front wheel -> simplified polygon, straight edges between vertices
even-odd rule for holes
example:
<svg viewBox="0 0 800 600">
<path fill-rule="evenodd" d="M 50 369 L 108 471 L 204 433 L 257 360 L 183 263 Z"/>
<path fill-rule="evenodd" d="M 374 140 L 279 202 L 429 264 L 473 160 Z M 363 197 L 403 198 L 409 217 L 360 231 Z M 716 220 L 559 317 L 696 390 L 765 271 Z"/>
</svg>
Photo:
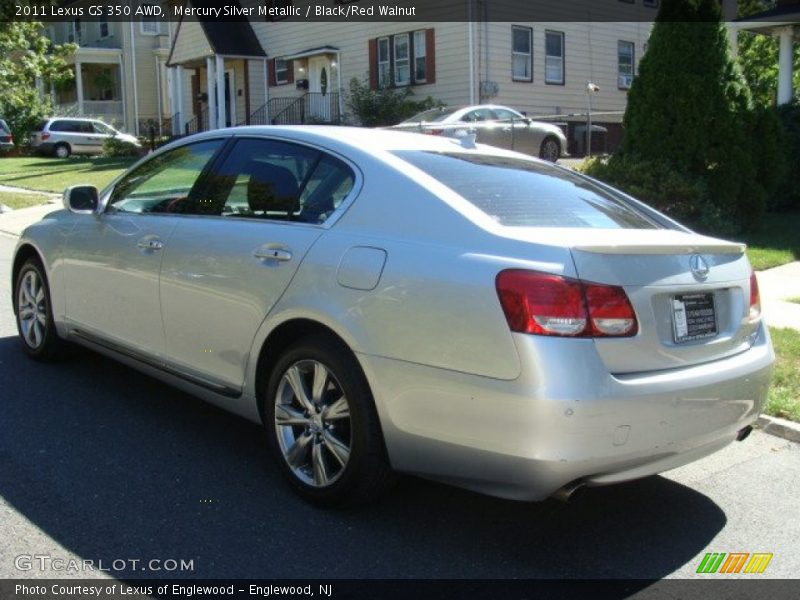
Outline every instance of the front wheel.
<svg viewBox="0 0 800 600">
<path fill-rule="evenodd" d="M 287 349 L 275 365 L 263 398 L 265 423 L 269 445 L 289 483 L 305 499 L 322 506 L 344 506 L 365 503 L 382 493 L 391 482 L 392 476 L 378 418 L 367 382 L 352 352 L 340 343 L 328 337 L 312 336 L 299 341 Z"/>
<path fill-rule="evenodd" d="M 14 308 L 19 334 L 25 351 L 31 358 L 44 361 L 52 359 L 63 349 L 64 343 L 57 334 L 52 312 L 51 298 L 44 269 L 39 259 L 31 258 L 24 263 L 16 279 L 14 295 Z"/>
<path fill-rule="evenodd" d="M 542 143 L 540 151 L 540 158 L 541 158 L 550 162 L 556 162 L 560 155 L 560 144 L 555 138 L 551 137 L 545 139 Z"/>
</svg>

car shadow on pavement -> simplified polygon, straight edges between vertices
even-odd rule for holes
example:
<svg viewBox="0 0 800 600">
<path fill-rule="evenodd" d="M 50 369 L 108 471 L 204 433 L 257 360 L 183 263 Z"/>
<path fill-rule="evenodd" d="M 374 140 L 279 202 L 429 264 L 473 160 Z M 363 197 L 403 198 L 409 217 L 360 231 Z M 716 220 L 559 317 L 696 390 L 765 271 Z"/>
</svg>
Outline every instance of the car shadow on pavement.
<svg viewBox="0 0 800 600">
<path fill-rule="evenodd" d="M 193 572 L 113 571 L 118 577 L 279 578 L 661 578 L 673 572 L 705 548 L 726 523 L 725 513 L 706 496 L 662 477 L 582 492 L 571 502 L 520 503 L 491 498 L 404 476 L 390 494 L 377 504 L 347 511 L 323 511 L 294 497 L 266 452 L 261 429 L 92 352 L 82 351 L 62 363 L 38 364 L 24 357 L 15 337 L 0 338 L 0 424 L 0 494 L 10 506 L 73 554 L 109 565 L 118 559 L 194 560 Z M 15 551 L 34 554 L 42 550 L 17 541 Z M 13 563 L 2 565 L 3 577 L 14 577 Z"/>
</svg>

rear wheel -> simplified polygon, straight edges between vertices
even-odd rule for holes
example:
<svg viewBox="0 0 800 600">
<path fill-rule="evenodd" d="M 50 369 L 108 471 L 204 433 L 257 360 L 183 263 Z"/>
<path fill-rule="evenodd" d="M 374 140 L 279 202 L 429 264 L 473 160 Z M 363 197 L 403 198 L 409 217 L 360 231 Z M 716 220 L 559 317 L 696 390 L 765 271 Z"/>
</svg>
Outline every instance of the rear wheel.
<svg viewBox="0 0 800 600">
<path fill-rule="evenodd" d="M 58 158 L 64 159 L 69 157 L 71 153 L 71 150 L 68 144 L 60 143 L 54 147 L 54 155 Z"/>
<path fill-rule="evenodd" d="M 556 162 L 560 155 L 560 146 L 558 140 L 553 137 L 547 137 L 542 143 L 540 150 L 540 158 L 541 158 L 550 162 Z"/>
<path fill-rule="evenodd" d="M 53 359 L 64 347 L 64 342 L 58 337 L 52 313 L 51 299 L 46 276 L 41 261 L 32 257 L 26 261 L 20 270 L 15 283 L 14 308 L 20 339 L 27 354 L 34 359 L 44 361 Z"/>
<path fill-rule="evenodd" d="M 352 352 L 339 342 L 324 336 L 312 336 L 299 341 L 287 349 L 276 363 L 263 398 L 265 423 L 269 445 L 289 483 L 304 498 L 316 504 L 327 506 L 345 506 L 363 503 L 376 497 L 391 483 L 392 477 L 378 418 L 367 382 Z"/>
</svg>

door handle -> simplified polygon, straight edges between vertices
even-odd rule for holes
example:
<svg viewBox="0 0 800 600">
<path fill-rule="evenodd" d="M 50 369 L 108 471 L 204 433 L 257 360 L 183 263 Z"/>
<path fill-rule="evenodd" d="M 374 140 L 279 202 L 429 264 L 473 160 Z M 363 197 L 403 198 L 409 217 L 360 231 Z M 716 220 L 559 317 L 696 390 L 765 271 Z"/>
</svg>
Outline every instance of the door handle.
<svg viewBox="0 0 800 600">
<path fill-rule="evenodd" d="M 145 250 L 149 250 L 154 251 L 163 249 L 163 242 L 159 240 L 155 239 L 141 239 L 137 244 L 138 248 Z"/>
<path fill-rule="evenodd" d="M 275 247 L 267 247 L 269 246 L 256 249 L 253 253 L 253 255 L 256 259 L 263 260 L 273 260 L 281 262 L 289 262 L 292 258 L 292 253 L 288 249 Z"/>
</svg>

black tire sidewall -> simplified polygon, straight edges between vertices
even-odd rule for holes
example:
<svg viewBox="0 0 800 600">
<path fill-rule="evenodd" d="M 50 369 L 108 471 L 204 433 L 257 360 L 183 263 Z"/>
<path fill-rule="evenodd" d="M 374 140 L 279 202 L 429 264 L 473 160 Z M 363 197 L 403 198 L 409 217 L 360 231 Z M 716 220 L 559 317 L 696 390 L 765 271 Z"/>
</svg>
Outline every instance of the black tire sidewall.
<svg viewBox="0 0 800 600">
<path fill-rule="evenodd" d="M 355 358 L 349 349 L 325 337 L 310 337 L 299 341 L 288 348 L 276 362 L 261 400 L 263 404 L 264 425 L 270 450 L 290 484 L 302 497 L 316 504 L 327 506 L 342 506 L 350 504 L 362 479 L 370 477 L 371 464 L 370 457 L 374 458 L 374 452 L 384 452 L 382 440 L 371 394 L 365 378 Z M 334 483 L 324 488 L 317 488 L 304 483 L 295 476 L 285 459 L 279 445 L 274 420 L 275 399 L 280 381 L 288 368 L 299 361 L 311 359 L 322 363 L 337 380 L 348 400 L 351 419 L 351 450 L 349 459 L 344 471 Z"/>
<path fill-rule="evenodd" d="M 53 317 L 51 295 L 49 289 L 49 283 L 44 268 L 38 259 L 31 258 L 25 262 L 17 275 L 14 287 L 13 306 L 20 342 L 28 355 L 36 360 L 47 360 L 52 358 L 58 349 L 59 341 Z M 35 271 L 42 284 L 45 296 L 46 310 L 46 319 L 43 343 L 37 348 L 31 348 L 24 339 L 19 312 L 19 292 L 21 284 L 26 274 L 31 271 Z"/>
</svg>

